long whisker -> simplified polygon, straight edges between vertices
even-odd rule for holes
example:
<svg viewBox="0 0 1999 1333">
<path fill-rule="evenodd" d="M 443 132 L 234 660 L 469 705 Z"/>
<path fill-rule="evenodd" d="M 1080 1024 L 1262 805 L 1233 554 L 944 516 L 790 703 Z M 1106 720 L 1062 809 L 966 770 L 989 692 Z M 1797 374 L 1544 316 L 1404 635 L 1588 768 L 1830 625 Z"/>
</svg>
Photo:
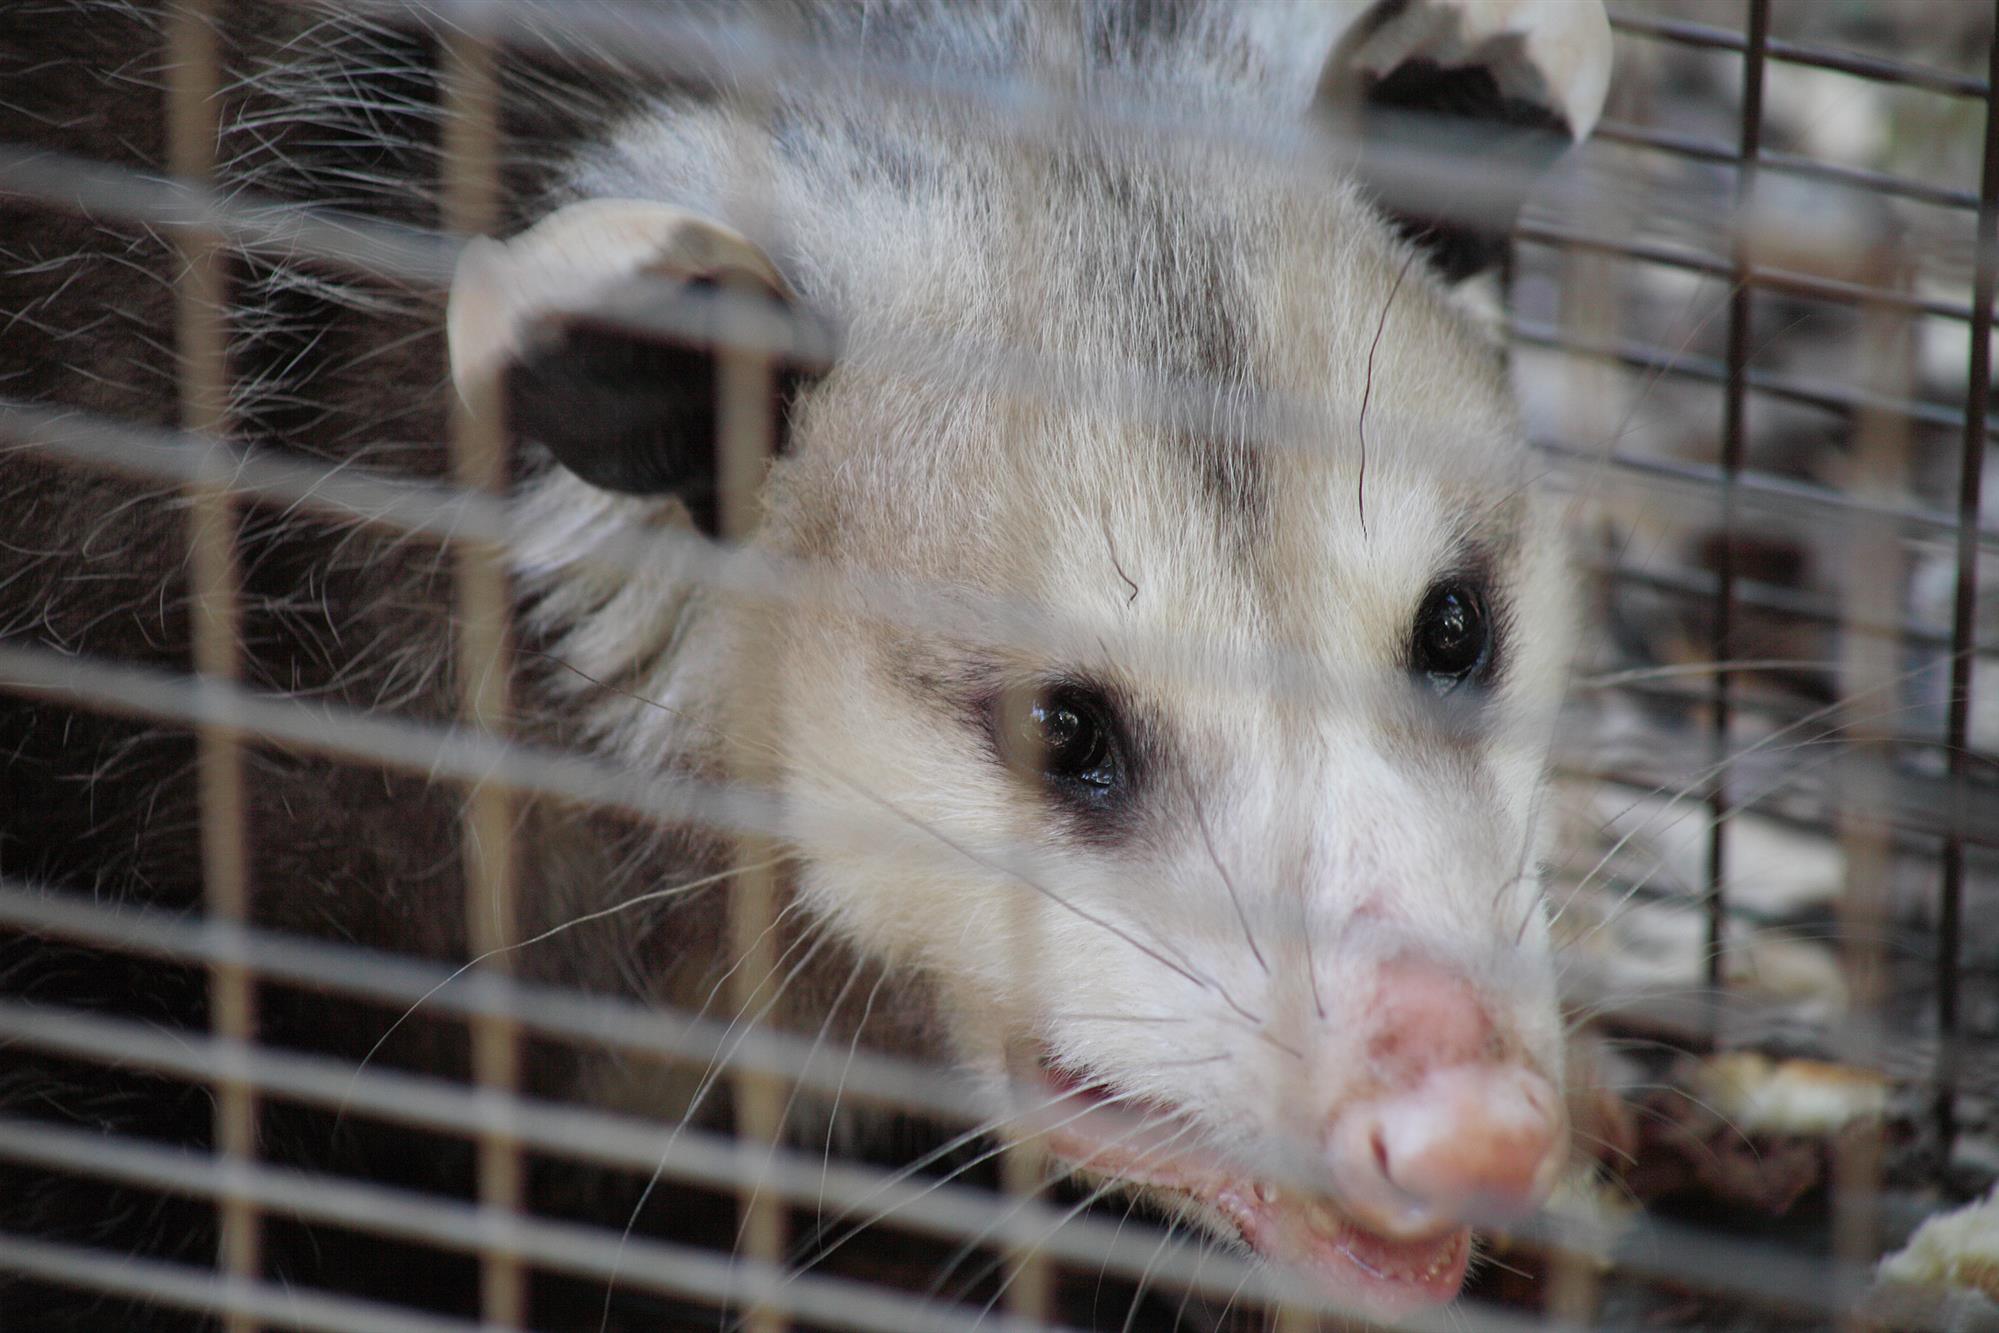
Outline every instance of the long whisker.
<svg viewBox="0 0 1999 1333">
<path fill-rule="evenodd" d="M 762 983 L 746 1000 L 723 1035 L 724 1046 L 719 1047 L 682 1116 L 669 1133 L 656 1164 L 625 1222 L 607 1279 L 605 1299 L 600 1318 L 599 1333 L 608 1328 L 613 1297 L 627 1246 L 639 1219 L 663 1177 L 667 1163 L 682 1130 L 686 1127 L 752 1030 L 762 1023 L 799 970 L 809 962 L 825 939 L 824 929 L 809 929 L 779 957 L 777 967 L 806 940 L 813 941 L 809 951 L 773 991 L 770 998 L 744 1026 L 745 1012 L 761 991 Z M 753 947 L 744 953 L 710 992 L 697 1017 L 704 1015 L 728 978 L 753 952 Z M 777 928 L 790 905 L 767 925 L 759 940 Z M 727 1041 L 740 1025 L 744 1030 L 731 1044 Z"/>
<path fill-rule="evenodd" d="M 571 919 L 529 938 L 488 950 L 465 962 L 411 1003 L 382 1033 L 358 1062 L 349 1081 L 349 1090 L 336 1110 L 334 1126 L 339 1127 L 353 1089 L 369 1062 L 393 1036 L 424 1004 L 467 972 L 489 960 L 548 940 L 576 927 L 607 918 L 640 906 L 677 897 L 721 883 L 739 872 L 731 869 L 645 893 Z M 753 869 L 772 869 L 790 859 L 788 855 L 774 858 Z"/>
<path fill-rule="evenodd" d="M 917 1170 L 971 1140 L 1017 1119 L 1037 1115 L 1085 1093 L 1083 1089 L 1065 1089 L 1038 1104 L 984 1125 L 957 1138 L 883 1181 L 867 1196 L 851 1204 L 834 1221 L 845 1220 L 870 1199 L 907 1178 Z M 1127 1091 L 1092 1095 L 1055 1123 L 1038 1126 L 1018 1140 L 1025 1143 L 1059 1130 L 1089 1114 L 1143 1098 L 1141 1093 Z M 893 1214 L 895 1209 L 915 1200 L 892 1205 L 855 1224 L 838 1237 L 822 1246 L 810 1259 L 796 1265 L 798 1271 L 821 1262 L 841 1246 Z M 1008 1144 L 997 1143 L 929 1183 L 914 1199 L 921 1199 L 1007 1150 Z M 1147 1112 L 1108 1147 L 1156 1123 L 1157 1117 Z M 1172 1067 L 1198 1066 L 1226 1058 L 1220 1055 L 1174 1063 Z M 946 1275 L 977 1243 L 976 1237 L 945 1268 Z M 979 1235 L 990 1234 L 991 1225 Z"/>
<path fill-rule="evenodd" d="M 1676 663 L 1618 670 L 1579 678 L 1573 683 L 1576 689 L 1607 690 L 1630 684 L 1689 676 L 1709 676 L 1727 672 L 1833 669 L 1840 663 L 1822 659 L 1765 658 Z"/>
<path fill-rule="evenodd" d="M 1072 902 L 1034 878 L 1013 867 L 993 862 L 935 827 L 908 814 L 888 798 L 837 774 L 827 775 L 890 812 L 965 859 L 1013 879 L 1064 910 L 1114 936 L 1168 970 L 1199 987 L 1212 992 L 1253 1027 L 1258 1038 L 1302 1061 L 1305 1054 L 1268 1031 L 1264 1019 L 1240 1005 L 1220 984 L 1174 962 L 1163 953 L 1112 922 Z"/>
<path fill-rule="evenodd" d="M 1147 1286 L 1150 1281 L 1152 1272 L 1159 1259 L 1177 1236 L 1182 1219 L 1176 1217 L 1169 1220 L 1163 1232 L 1159 1243 L 1143 1269 L 1120 1333 L 1131 1333 L 1139 1311 L 1143 1305 Z"/>
<path fill-rule="evenodd" d="M 1635 418 L 1664 381 L 1669 370 L 1706 327 L 1728 308 L 1732 297 L 1739 291 L 1748 289 L 1748 280 L 1744 278 L 1731 281 L 1709 312 L 1692 325 L 1670 350 L 1663 348 L 1648 377 L 1632 399 L 1616 426 L 1601 442 L 1590 478 L 1577 488 L 1577 494 L 1568 511 L 1565 521 L 1573 521 L 1575 513 L 1587 497 L 1596 477 L 1607 467 L 1613 446 L 1627 434 Z M 1686 319 L 1709 279 L 1705 275 L 1688 295 L 1676 322 Z"/>
<path fill-rule="evenodd" d="M 1267 978 L 1272 970 L 1256 941 L 1246 910 L 1232 878 L 1218 855 L 1198 792 L 1192 792 L 1194 808 L 1205 848 L 1220 877 L 1224 883 L 1242 926 L 1249 948 Z"/>
<path fill-rule="evenodd" d="M 1026 1264 L 1065 1225 L 1114 1191 L 1127 1186 L 1129 1182 L 1113 1177 L 1092 1187 L 1081 1200 L 1066 1209 L 1018 1259 L 1016 1270 L 1003 1280 L 983 1311 L 988 1314 Z M 933 1283 L 931 1291 L 934 1295 L 945 1277 L 976 1250 L 986 1237 L 1006 1225 L 1024 1209 L 1035 1195 L 1022 1196 L 1011 1208 L 997 1216 L 975 1237 L 969 1238 L 947 1262 L 939 1280 Z M 1167 1153 L 1197 1127 L 1189 1122 L 1139 1155 L 1132 1164 L 1140 1168 Z M 1142 1119 L 1127 1131 L 1102 1145 L 1092 1157 L 1075 1165 L 1087 1171 L 1090 1162 L 1152 1126 L 1152 1121 Z M 956 1299 L 961 1299 L 974 1286 L 1008 1258 L 1003 1256 L 990 1262 L 961 1283 Z"/>
<path fill-rule="evenodd" d="M 1810 772 L 1840 758 L 1841 751 L 1833 750 L 1820 757 L 1802 762 L 1789 771 L 1774 777 L 1746 793 L 1743 799 L 1733 803 L 1723 820 L 1731 819 L 1741 814 L 1763 796 L 1796 779 L 1800 772 Z M 1573 943 L 1576 948 L 1587 943 L 1614 920 L 1647 880 L 1640 880 L 1631 887 L 1597 925 Z M 1897 707 L 1877 711 L 1873 714 L 1850 719 L 1846 725 L 1895 715 L 1907 708 Z M 1649 820 L 1623 837 L 1606 857 L 1613 855 L 1631 840 L 1631 836 L 1653 822 Z M 1683 800 L 1690 787 L 1684 787 L 1668 799 L 1675 803 Z M 1801 749 L 1821 738 L 1811 738 L 1786 748 Z M 1571 902 L 1580 891 L 1580 887 L 1569 895 Z M 1836 734 L 1841 728 L 1835 728 L 1825 734 Z M 1663 854 L 1653 869 L 1663 864 Z"/>
<path fill-rule="evenodd" d="M 829 1005 L 811 1046 L 801 1061 L 801 1067 L 809 1064 L 822 1046 L 849 993 L 866 965 L 866 959 L 857 957 L 837 993 Z M 735 1249 L 740 1250 L 744 1228 L 748 1225 L 750 1212 L 761 1191 L 764 1179 L 768 1177 L 780 1145 L 779 1135 L 774 1134 L 767 1148 L 762 1169 L 740 1212 Z M 784 1106 L 775 1123 L 780 1128 L 788 1123 L 804 1087 L 802 1083 L 793 1080 Z M 822 1204 L 825 1177 L 822 1172 Z"/>
<path fill-rule="evenodd" d="M 1822 707 L 1698 771 L 1693 778 L 1676 789 L 1662 783 L 1638 800 L 1658 797 L 1670 791 L 1667 801 L 1676 803 L 1732 765 L 1752 755 L 1774 747 L 1785 738 L 1851 706 L 1852 700 L 1894 688 L 1935 666 L 1926 664 L 1850 697 Z M 1627 844 L 1646 830 L 1660 816 L 1656 814 L 1623 835 L 1573 888 L 1550 922 L 1552 927 L 1577 897 Z M 1863 717 L 1851 718 L 1802 741 L 1794 741 L 1789 748 L 1801 748 L 1834 735 L 1857 722 L 1876 720 L 1903 712 L 1912 706 L 1897 706 Z M 1735 811 L 1743 810 L 1745 803 L 1736 802 Z M 1639 801 L 1633 801 L 1627 809 L 1635 808 Z"/>
<path fill-rule="evenodd" d="M 826 1227 L 848 1220 L 862 1207 L 970 1143 L 989 1136 L 1023 1117 L 1042 1113 L 1082 1094 L 1082 1089 L 1071 1088 L 1054 1092 L 1032 1106 L 1007 1111 L 965 1130 L 878 1180 L 872 1190 L 851 1202 L 826 1223 Z M 821 1262 L 836 1249 L 892 1212 L 893 1206 L 849 1230 L 808 1260 L 800 1259 L 804 1246 L 793 1257 L 794 1267 L 801 1269 Z M 1003 1150 L 1003 1145 L 993 1145 L 931 1184 L 934 1188 L 977 1166 Z M 1068 1124 L 1066 1119 L 1052 1128 Z"/>
<path fill-rule="evenodd" d="M 833 1138 L 836 1131 L 845 1086 L 857 1053 L 859 1044 L 879 994 L 890 977 L 885 967 L 878 976 L 867 997 L 850 1041 L 848 1054 L 836 1086 L 829 1111 L 819 1194 L 815 1206 L 815 1226 L 823 1225 L 826 1187 L 831 1164 Z"/>
</svg>

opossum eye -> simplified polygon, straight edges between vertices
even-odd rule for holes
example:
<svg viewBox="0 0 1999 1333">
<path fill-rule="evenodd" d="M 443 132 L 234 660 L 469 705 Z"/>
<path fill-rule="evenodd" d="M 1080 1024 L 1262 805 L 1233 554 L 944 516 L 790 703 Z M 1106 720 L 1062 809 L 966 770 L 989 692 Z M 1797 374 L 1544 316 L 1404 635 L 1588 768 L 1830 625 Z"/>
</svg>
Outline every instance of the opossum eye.
<svg viewBox="0 0 1999 1333">
<path fill-rule="evenodd" d="M 1058 783 L 1099 791 L 1109 789 L 1119 780 L 1111 705 L 1102 695 L 1086 687 L 1064 684 L 1006 694 L 996 704 L 995 739 L 1004 759 L 1016 769 Z"/>
<path fill-rule="evenodd" d="M 1436 583 L 1427 594 L 1416 616 L 1411 658 L 1412 669 L 1441 691 L 1451 691 L 1486 664 L 1491 650 L 1491 627 L 1483 599 L 1477 589 L 1464 581 L 1453 580 Z"/>
</svg>

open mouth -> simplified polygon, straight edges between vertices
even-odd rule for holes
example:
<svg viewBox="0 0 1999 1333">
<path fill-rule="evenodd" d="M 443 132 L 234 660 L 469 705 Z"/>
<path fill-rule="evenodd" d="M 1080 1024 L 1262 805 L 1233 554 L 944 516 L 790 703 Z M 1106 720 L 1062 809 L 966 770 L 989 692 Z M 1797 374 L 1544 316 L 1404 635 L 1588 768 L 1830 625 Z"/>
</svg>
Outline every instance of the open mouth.
<svg viewBox="0 0 1999 1333">
<path fill-rule="evenodd" d="M 1044 1107 L 1027 1118 L 1027 1126 L 1050 1151 L 1084 1176 L 1130 1185 L 1174 1202 L 1193 1202 L 1219 1230 L 1232 1230 L 1256 1254 L 1278 1262 L 1319 1285 L 1329 1300 L 1386 1316 L 1451 1300 L 1461 1288 L 1471 1251 L 1471 1229 L 1462 1225 L 1415 1238 L 1386 1237 L 1356 1224 L 1332 1198 L 1297 1191 L 1259 1177 L 1202 1144 L 1188 1115 L 1165 1103 L 1122 1096 L 1103 1083 L 1054 1062 L 1044 1047 L 1020 1049 L 1013 1061 L 1017 1076 L 1046 1090 Z"/>
</svg>

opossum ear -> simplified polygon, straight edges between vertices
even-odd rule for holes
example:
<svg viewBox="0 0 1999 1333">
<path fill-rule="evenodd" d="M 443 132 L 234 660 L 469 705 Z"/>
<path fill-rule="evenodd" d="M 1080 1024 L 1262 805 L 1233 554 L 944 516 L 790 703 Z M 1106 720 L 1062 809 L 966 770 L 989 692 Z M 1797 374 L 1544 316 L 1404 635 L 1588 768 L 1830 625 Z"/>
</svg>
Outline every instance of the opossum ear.
<svg viewBox="0 0 1999 1333">
<path fill-rule="evenodd" d="M 1344 34 L 1322 73 L 1319 101 L 1339 127 L 1358 136 L 1358 173 L 1405 235 L 1427 250 L 1442 276 L 1454 282 L 1499 262 L 1523 199 L 1539 174 L 1594 128 L 1607 91 L 1612 55 L 1609 23 L 1599 0 L 1377 0 Z"/>
<path fill-rule="evenodd" d="M 453 380 L 468 402 L 479 402 L 497 381 L 510 434 L 545 446 L 566 469 L 595 486 L 630 494 L 679 496 L 705 530 L 715 527 L 719 436 L 726 384 L 766 385 L 771 401 L 749 403 L 772 426 L 774 447 L 784 447 L 789 403 L 803 384 L 825 372 L 834 350 L 826 326 L 800 307 L 770 260 L 740 232 L 682 209 L 645 201 L 593 200 L 562 208 L 507 243 L 475 238 L 460 255 L 446 319 Z M 746 373 L 729 377 L 731 356 Z"/>
</svg>

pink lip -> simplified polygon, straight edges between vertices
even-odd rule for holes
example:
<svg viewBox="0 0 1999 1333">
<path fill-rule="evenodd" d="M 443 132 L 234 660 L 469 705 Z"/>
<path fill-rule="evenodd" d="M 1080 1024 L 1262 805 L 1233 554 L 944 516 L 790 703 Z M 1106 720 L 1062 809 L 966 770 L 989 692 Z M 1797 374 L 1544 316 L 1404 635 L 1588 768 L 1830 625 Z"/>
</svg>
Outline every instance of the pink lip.
<svg viewBox="0 0 1999 1333">
<path fill-rule="evenodd" d="M 1462 1285 L 1471 1250 L 1470 1228 L 1456 1227 L 1414 1239 L 1393 1239 L 1365 1230 L 1343 1214 L 1332 1199 L 1290 1191 L 1254 1177 L 1210 1150 L 1174 1145 L 1192 1137 L 1185 1112 L 1156 1101 L 1111 1100 L 1110 1089 L 1084 1075 L 1051 1063 L 1044 1052 L 1031 1050 L 1014 1063 L 1062 1099 L 1029 1121 L 1050 1151 L 1087 1175 L 1193 1200 L 1228 1222 L 1249 1248 L 1318 1283 L 1328 1299 L 1375 1316 L 1390 1316 L 1451 1301 Z"/>
</svg>

